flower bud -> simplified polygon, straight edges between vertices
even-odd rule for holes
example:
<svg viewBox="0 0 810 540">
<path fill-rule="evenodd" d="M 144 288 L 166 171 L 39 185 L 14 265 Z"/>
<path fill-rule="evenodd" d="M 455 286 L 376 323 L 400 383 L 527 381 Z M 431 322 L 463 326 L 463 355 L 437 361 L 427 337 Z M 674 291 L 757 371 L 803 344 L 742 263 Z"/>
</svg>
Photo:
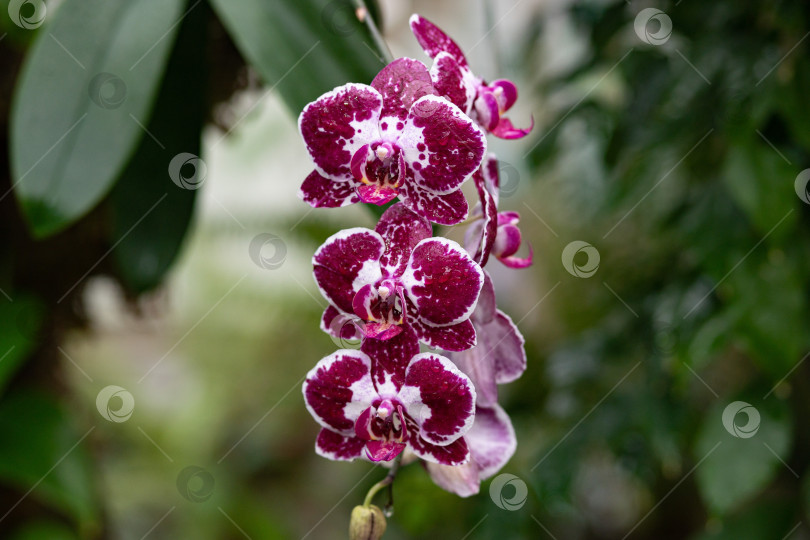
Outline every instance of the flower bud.
<svg viewBox="0 0 810 540">
<path fill-rule="evenodd" d="M 384 534 L 386 527 L 386 520 L 384 514 L 378 506 L 374 505 L 367 506 L 356 506 L 351 513 L 349 532 L 349 536 L 350 540 L 379 540 Z"/>
</svg>

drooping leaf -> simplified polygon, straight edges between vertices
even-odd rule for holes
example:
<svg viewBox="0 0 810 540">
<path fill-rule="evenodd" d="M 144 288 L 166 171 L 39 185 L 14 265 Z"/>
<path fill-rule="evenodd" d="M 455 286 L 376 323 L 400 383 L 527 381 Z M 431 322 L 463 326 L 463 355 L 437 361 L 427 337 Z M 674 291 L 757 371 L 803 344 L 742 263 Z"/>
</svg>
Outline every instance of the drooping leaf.
<svg viewBox="0 0 810 540">
<path fill-rule="evenodd" d="M 61 230 L 90 210 L 112 186 L 142 137 L 176 32 L 178 20 L 182 15 L 187 0 L 65 0 L 43 28 L 26 60 L 14 96 L 11 121 L 11 163 L 14 189 L 33 234 L 41 238 Z"/>
<path fill-rule="evenodd" d="M 790 412 L 784 403 L 772 396 L 767 400 L 747 398 L 747 402 L 721 402 L 708 411 L 698 434 L 693 451 L 695 460 L 703 460 L 698 466 L 695 473 L 699 489 L 706 504 L 715 513 L 724 514 L 734 509 L 764 488 L 775 476 L 779 469 L 789 457 L 787 453 L 792 436 Z M 740 403 L 747 403 L 752 411 Z"/>
<path fill-rule="evenodd" d="M 91 430 L 76 430 L 67 413 L 53 397 L 36 390 L 25 388 L 4 397 L 0 404 L 0 433 L 5 441 L 13 441 L 13 444 L 0 444 L 0 483 L 15 487 L 23 494 L 31 490 L 29 495 L 72 518 L 82 530 L 90 535 L 100 527 L 97 503 L 95 499 L 86 439 Z M 36 489 L 31 489 L 36 483 Z"/>
<path fill-rule="evenodd" d="M 356 18 L 351 0 L 301 0 L 294 2 L 262 0 L 212 0 L 213 6 L 243 55 L 258 71 L 266 84 L 279 92 L 296 116 L 305 105 L 323 93 L 348 82 L 370 83 L 383 64 L 380 55 L 363 24 Z"/>
<path fill-rule="evenodd" d="M 175 259 L 188 229 L 193 213 L 196 191 L 204 181 L 205 165 L 198 158 L 205 111 L 204 93 L 205 75 L 204 48 L 205 28 L 208 12 L 207 6 L 201 6 L 189 12 L 183 20 L 147 130 L 155 137 L 143 137 L 136 152 L 111 193 L 114 257 L 123 279 L 133 291 L 142 292 L 156 286 Z"/>
</svg>

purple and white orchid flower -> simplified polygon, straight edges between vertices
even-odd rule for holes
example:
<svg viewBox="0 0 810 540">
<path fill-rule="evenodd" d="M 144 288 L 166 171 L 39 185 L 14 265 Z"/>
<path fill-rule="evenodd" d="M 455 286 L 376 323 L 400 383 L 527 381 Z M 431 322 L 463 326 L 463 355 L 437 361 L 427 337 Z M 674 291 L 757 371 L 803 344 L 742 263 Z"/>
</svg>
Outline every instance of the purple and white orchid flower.
<svg viewBox="0 0 810 540">
<path fill-rule="evenodd" d="M 512 107 L 517 98 L 517 89 L 514 83 L 505 79 L 499 79 L 489 83 L 474 75 L 470 69 L 466 58 L 458 45 L 438 27 L 418 14 L 413 14 L 410 19 L 410 27 L 418 42 L 428 56 L 435 61 L 429 72 L 434 85 L 439 94 L 446 97 L 472 118 L 483 128 L 497 137 L 505 139 L 515 139 L 525 137 L 532 129 L 534 124 L 533 117 L 530 127 L 525 129 L 515 128 L 509 119 L 502 115 Z"/>
<path fill-rule="evenodd" d="M 463 497 L 474 495 L 479 492 L 481 482 L 497 473 L 511 458 L 515 451 L 517 443 L 513 426 L 506 412 L 496 404 L 491 407 L 476 406 L 475 420 L 471 428 L 463 437 L 470 451 L 471 459 L 465 464 L 457 466 L 449 466 L 440 463 L 426 462 L 425 466 L 433 481 L 442 488 Z"/>
<path fill-rule="evenodd" d="M 314 276 L 321 292 L 330 304 L 322 320 L 322 328 L 338 338 L 356 337 L 352 326 L 346 334 L 346 324 L 335 324 L 335 318 L 354 315 L 363 321 L 362 330 L 365 337 L 387 340 L 402 332 L 405 327 L 411 327 L 419 339 L 432 347 L 452 351 L 466 350 L 476 344 L 473 326 L 469 319 L 476 305 L 484 280 L 483 272 L 458 243 L 441 237 L 431 238 L 430 223 L 398 202 L 385 211 L 375 229 L 354 228 L 341 231 L 327 239 L 313 256 Z"/>
<path fill-rule="evenodd" d="M 316 453 L 333 460 L 351 460 L 364 457 L 372 461 L 390 461 L 407 448 L 425 461 L 450 466 L 458 466 L 470 461 L 470 452 L 463 436 L 472 427 L 475 416 L 475 391 L 471 381 L 447 359 L 432 353 L 419 353 L 418 341 L 412 331 L 406 330 L 389 341 L 365 340 L 361 350 L 340 350 L 323 359 L 308 373 L 302 389 L 308 410 L 322 427 L 316 443 Z"/>
<path fill-rule="evenodd" d="M 449 226 L 466 220 L 468 207 L 460 187 L 481 164 L 486 150 L 486 138 L 480 128 L 455 105 L 437 94 L 426 67 L 416 60 L 400 58 L 385 67 L 373 80 L 371 86 L 351 83 L 332 90 L 305 107 L 299 118 L 299 128 L 316 168 L 304 181 L 298 196 L 313 207 L 340 207 L 360 201 L 381 205 L 397 197 L 410 209 L 431 221 Z"/>
<path fill-rule="evenodd" d="M 479 265 L 485 266 L 490 255 L 494 256 L 502 263 L 511 268 L 525 268 L 531 265 L 533 260 L 533 251 L 531 245 L 528 246 L 529 254 L 524 258 L 515 256 L 521 245 L 522 239 L 518 225 L 519 213 L 512 211 L 498 212 L 499 196 L 499 173 L 497 159 L 488 154 L 482 166 L 473 176 L 480 200 L 471 214 L 472 221 L 465 234 L 465 247 Z"/>
</svg>

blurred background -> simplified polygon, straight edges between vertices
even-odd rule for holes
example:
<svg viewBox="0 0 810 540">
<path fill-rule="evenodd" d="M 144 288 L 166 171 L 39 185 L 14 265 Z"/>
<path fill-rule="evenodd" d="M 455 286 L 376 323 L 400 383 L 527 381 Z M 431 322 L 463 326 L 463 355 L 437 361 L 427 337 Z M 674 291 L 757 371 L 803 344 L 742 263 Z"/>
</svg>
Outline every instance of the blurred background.
<svg viewBox="0 0 810 540">
<path fill-rule="evenodd" d="M 374 42 L 346 1 L 195 0 L 3 0 L 0 21 L 0 316 L 0 537 L 17 540 L 345 538 L 349 513 L 384 472 L 368 463 L 332 463 L 314 455 L 317 426 L 305 409 L 299 388 L 308 369 L 338 346 L 317 327 L 325 303 L 312 281 L 310 259 L 318 244 L 341 227 L 373 226 L 377 217 L 361 206 L 313 211 L 295 195 L 312 166 L 295 124 L 302 105 L 348 80 L 367 84 L 382 65 Z M 385 1 L 369 5 L 395 55 L 427 60 L 408 30 L 408 16 L 418 11 L 458 41 L 478 76 L 515 80 L 521 96 L 509 116 L 521 128 L 534 116 L 534 133 L 518 142 L 489 141 L 502 163 L 501 210 L 520 211 L 523 238 L 534 247 L 534 267 L 516 271 L 490 263 L 500 303 L 525 335 L 529 369 L 519 381 L 501 388 L 501 402 L 512 418 L 519 440 L 517 453 L 503 471 L 517 478 L 466 500 L 440 490 L 418 464 L 403 468 L 395 483 L 395 509 L 385 538 L 756 539 L 809 538 L 810 317 L 810 190 L 810 6 L 805 2 L 547 0 Z M 439 231 L 458 240 L 462 230 Z"/>
</svg>

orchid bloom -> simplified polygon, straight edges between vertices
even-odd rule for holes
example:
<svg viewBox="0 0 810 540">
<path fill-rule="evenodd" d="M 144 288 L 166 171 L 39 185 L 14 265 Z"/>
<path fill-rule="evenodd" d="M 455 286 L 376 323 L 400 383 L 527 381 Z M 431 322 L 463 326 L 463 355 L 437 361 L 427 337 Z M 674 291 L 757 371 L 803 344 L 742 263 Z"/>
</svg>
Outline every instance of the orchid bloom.
<svg viewBox="0 0 810 540">
<path fill-rule="evenodd" d="M 431 228 L 427 220 L 411 211 L 400 202 L 386 210 L 375 229 L 354 228 L 341 231 L 327 239 L 313 256 L 314 276 L 321 292 L 330 304 L 322 319 L 322 328 L 336 337 L 342 338 L 353 337 L 352 326 L 347 336 L 345 325 L 335 325 L 335 318 L 356 315 L 362 322 L 364 337 L 386 340 L 398 335 L 406 326 L 412 328 L 418 338 L 432 347 L 452 351 L 466 350 L 475 344 L 475 332 L 469 318 L 473 312 L 484 281 L 483 272 L 458 243 L 444 238 L 431 238 Z"/>
<path fill-rule="evenodd" d="M 498 212 L 499 192 L 499 174 L 497 160 L 494 156 L 488 155 L 483 165 L 473 176 L 480 200 L 474 209 L 471 216 L 474 221 L 468 228 L 465 234 L 465 247 L 479 265 L 485 266 L 490 255 L 495 256 L 500 262 L 509 267 L 518 269 L 530 266 L 533 260 L 533 250 L 529 244 L 529 255 L 524 258 L 514 256 L 522 244 L 521 232 L 517 226 L 519 219 L 519 213 L 512 211 Z"/>
<path fill-rule="evenodd" d="M 453 103 L 437 95 L 426 67 L 416 60 L 400 58 L 385 67 L 374 79 L 371 85 L 348 84 L 330 91 L 305 107 L 299 118 L 299 128 L 316 168 L 304 181 L 298 196 L 313 207 L 340 207 L 360 201 L 381 205 L 398 197 L 410 209 L 431 221 L 449 226 L 466 220 L 468 207 L 460 187 L 481 164 L 486 148 L 486 138 L 480 128 Z"/>
<path fill-rule="evenodd" d="M 473 425 L 463 438 L 470 451 L 470 460 L 465 464 L 457 466 L 449 466 L 440 463 L 426 462 L 425 466 L 432 479 L 439 487 L 465 498 L 479 492 L 481 482 L 496 474 L 511 458 L 515 451 L 517 443 L 513 426 L 506 412 L 496 404 L 491 407 L 477 406 Z"/>
<path fill-rule="evenodd" d="M 450 358 L 472 381 L 477 391 L 478 406 L 491 407 L 496 405 L 498 396 L 497 385 L 511 382 L 519 378 L 525 372 L 527 361 L 523 337 L 510 317 L 497 308 L 494 287 L 489 274 L 485 272 L 485 280 L 476 309 L 470 319 L 476 332 L 477 344 L 468 350 L 451 353 Z"/>
<path fill-rule="evenodd" d="M 471 382 L 447 358 L 431 353 L 419 353 L 418 340 L 409 329 L 389 341 L 365 340 L 361 350 L 340 350 L 323 359 L 309 372 L 303 385 L 303 393 L 308 410 L 322 427 L 316 443 L 316 453 L 333 460 L 351 460 L 364 457 L 372 461 L 390 461 L 407 448 L 419 457 L 429 462 L 455 467 L 469 461 L 470 453 L 463 436 L 472 427 L 475 416 L 475 391 Z"/>
<path fill-rule="evenodd" d="M 434 60 L 430 73 L 435 89 L 442 95 L 446 97 L 477 122 L 483 128 L 497 137 L 505 139 L 515 139 L 525 137 L 533 129 L 533 119 L 529 128 L 523 129 L 515 128 L 509 119 L 504 117 L 504 113 L 510 109 L 517 99 L 517 89 L 514 83 L 505 79 L 499 79 L 489 83 L 474 75 L 470 69 L 466 58 L 458 45 L 440 29 L 428 20 L 414 13 L 410 19 L 410 27 L 418 42 L 428 56 Z"/>
</svg>

